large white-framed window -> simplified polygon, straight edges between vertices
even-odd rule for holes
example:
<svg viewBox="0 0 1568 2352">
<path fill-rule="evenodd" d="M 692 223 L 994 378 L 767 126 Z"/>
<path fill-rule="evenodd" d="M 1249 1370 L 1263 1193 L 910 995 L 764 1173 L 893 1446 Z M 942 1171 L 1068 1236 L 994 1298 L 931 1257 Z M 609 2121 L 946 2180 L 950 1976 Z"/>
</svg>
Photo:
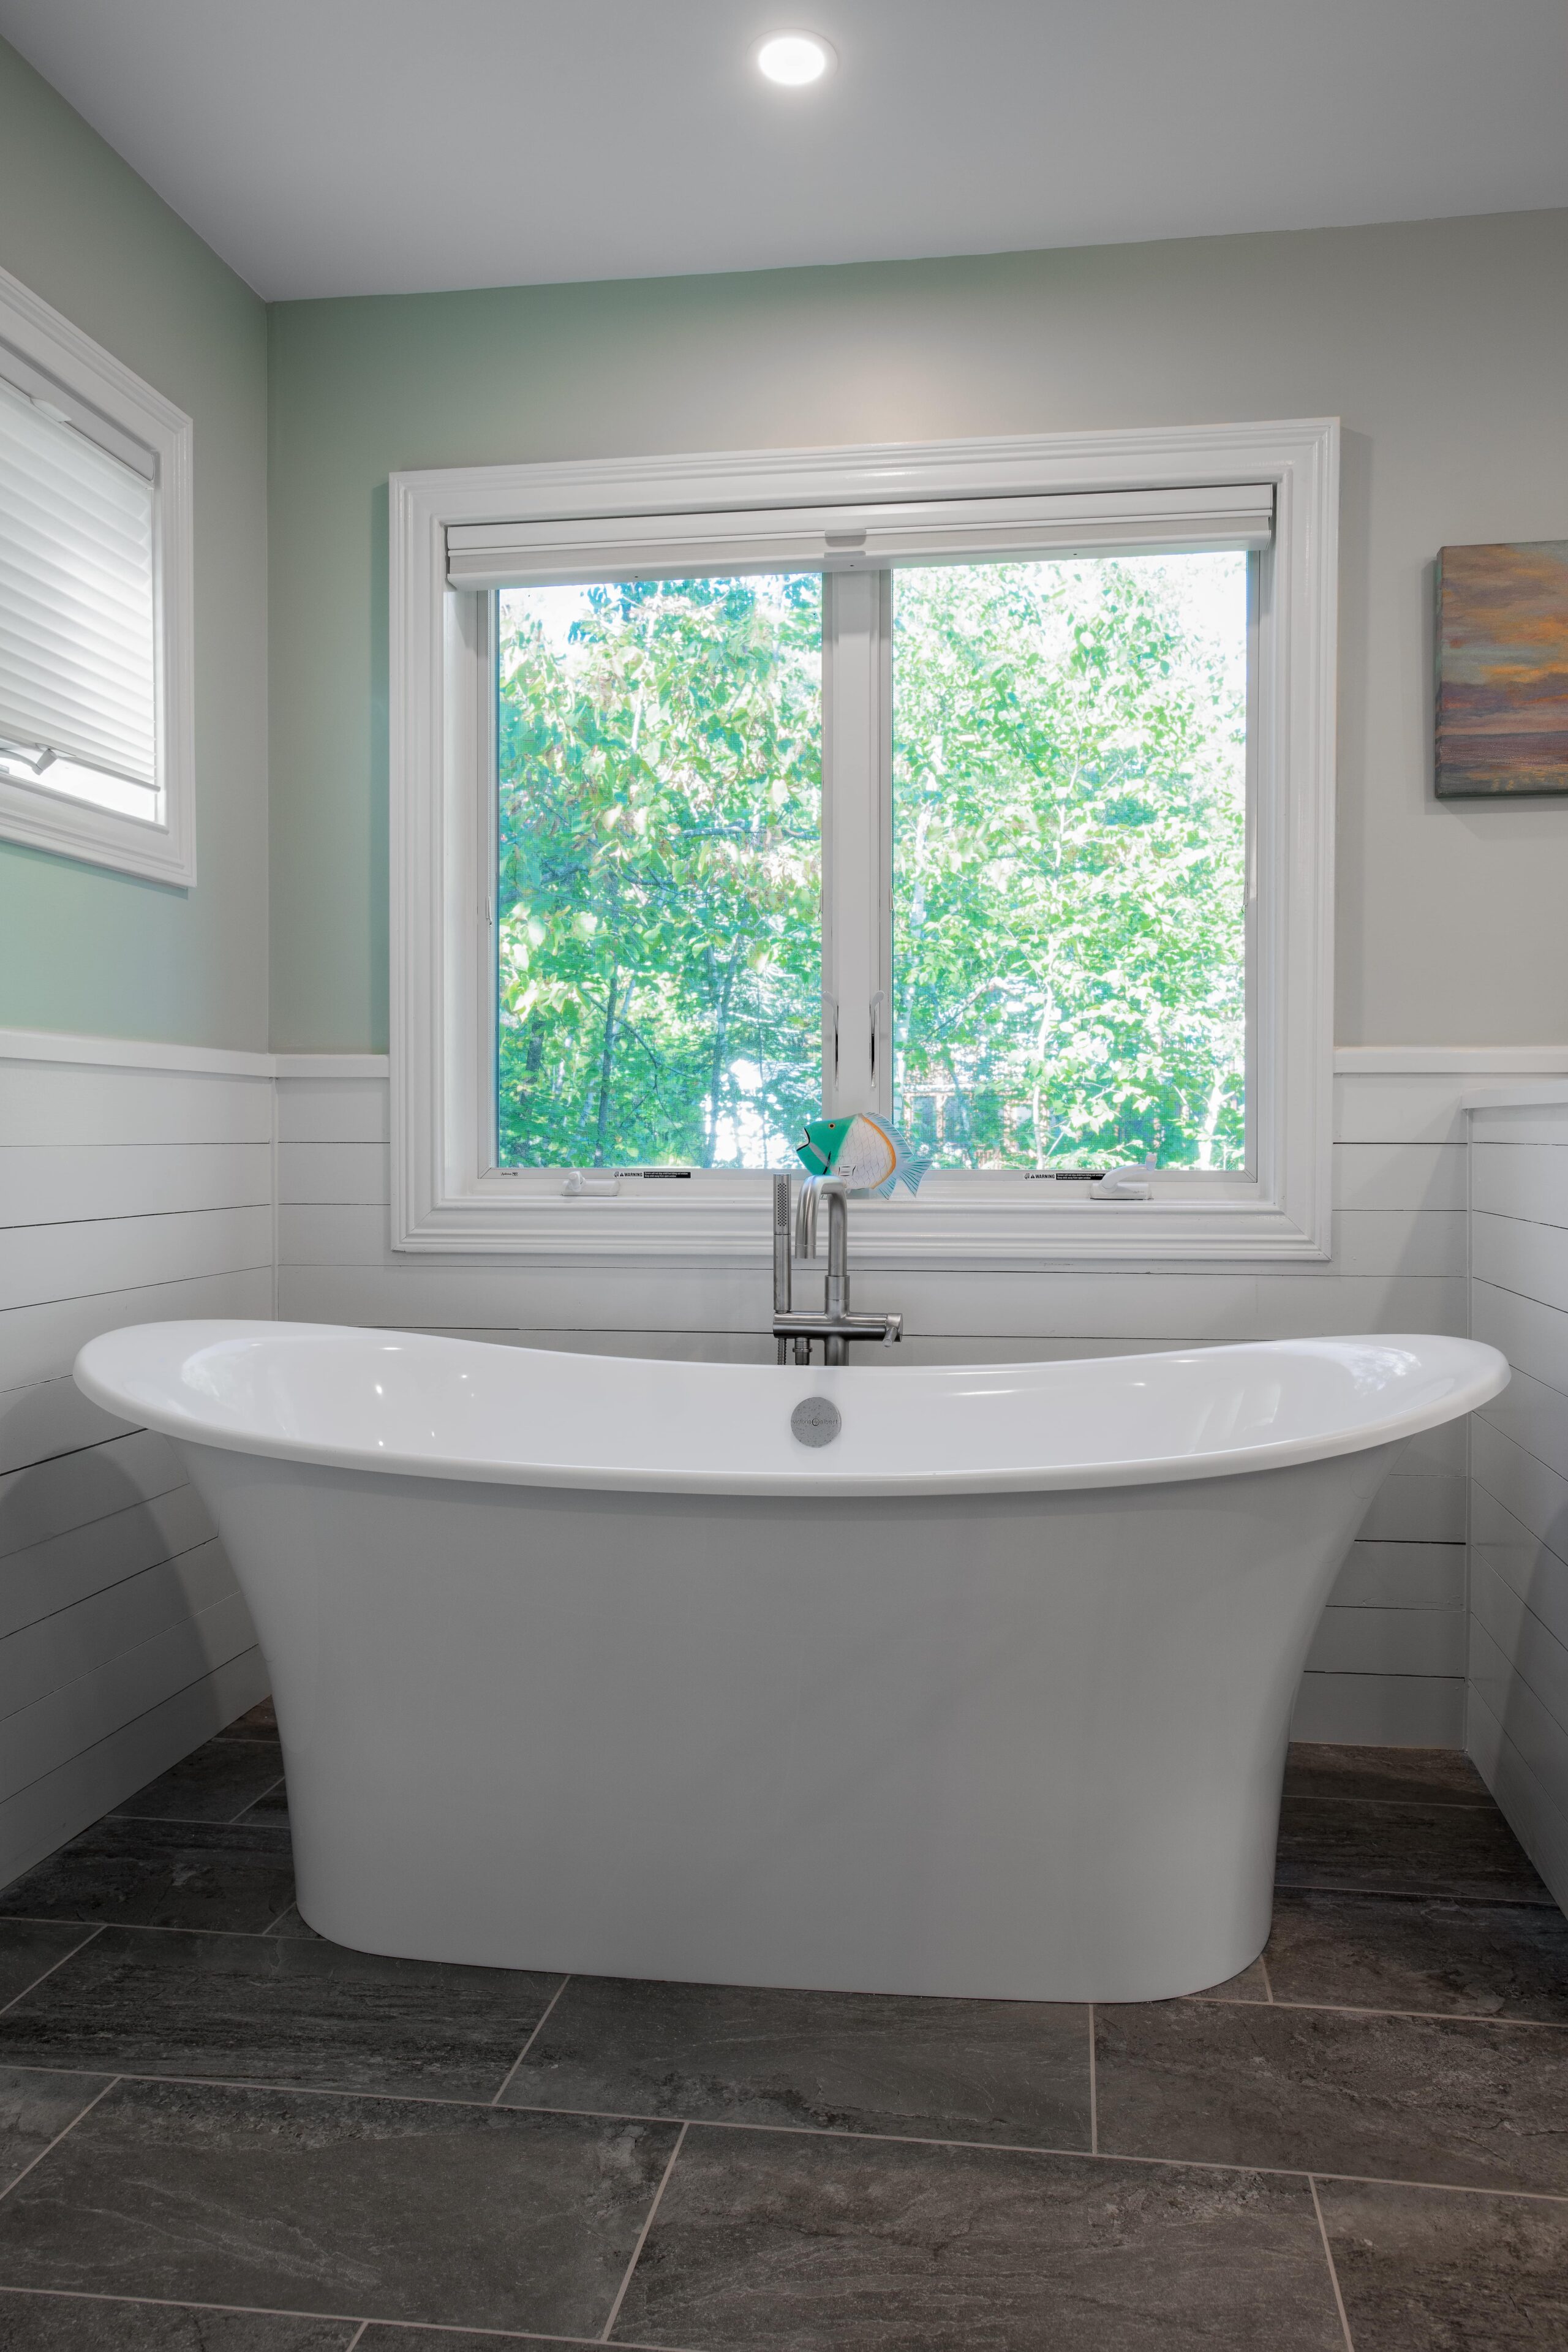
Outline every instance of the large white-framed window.
<svg viewBox="0 0 1568 2352">
<path fill-rule="evenodd" d="M 900 1115 L 912 1147 L 936 1162 L 916 1196 L 858 1210 L 856 1255 L 869 1264 L 1171 1263 L 1328 1256 L 1338 424 L 1315 420 L 937 444 L 455 469 L 394 476 L 391 502 L 393 1239 L 397 1249 L 618 1259 L 750 1259 L 767 1244 L 766 1167 L 784 1164 L 796 1097 Z M 562 862 L 518 879 L 529 824 L 583 827 L 584 802 L 521 793 L 520 720 L 535 778 L 627 753 L 609 705 L 624 691 L 631 726 L 679 741 L 682 661 L 731 678 L 763 648 L 764 725 L 741 746 L 783 815 L 704 820 L 731 866 L 731 906 L 763 907 L 792 887 L 794 960 L 750 913 L 744 922 L 754 1047 L 735 1047 L 710 1106 L 665 1102 L 653 1081 L 571 1121 L 528 1107 L 541 1063 L 568 1068 L 558 1012 L 570 999 L 614 1034 L 626 962 L 605 950 L 606 898 L 561 898 Z M 997 688 L 1016 630 L 1039 674 L 1054 633 L 1077 646 L 1073 677 L 1159 667 L 1160 646 L 1121 646 L 1116 616 L 1181 610 L 1231 638 L 1210 660 L 1215 709 L 1232 694 L 1236 721 L 1208 725 L 1202 694 L 1164 699 L 1157 728 L 1192 737 L 1140 766 L 1146 789 L 1123 797 L 1143 856 L 1212 874 L 1211 991 L 1189 979 L 1180 1012 L 1214 1066 L 1147 1118 L 1148 1082 L 1096 1108 L 1093 1059 L 1139 1049 L 1136 974 L 1113 1021 L 1057 990 L 1048 1021 L 1005 974 L 1047 966 L 1095 891 L 1069 902 L 1039 884 L 1038 820 L 1002 772 L 1051 761 L 998 751 L 995 709 L 1018 707 L 1016 734 L 1060 724 L 1065 688 Z M 952 829 L 954 714 L 983 695 L 992 725 L 963 776 L 971 833 L 984 833 L 987 775 L 997 776 L 988 901 L 965 912 L 968 968 L 945 952 L 961 916 L 921 868 L 929 827 Z M 687 808 L 663 887 L 684 905 L 717 854 Z M 1098 1198 L 1085 1169 L 1137 1160 L 1147 1198 Z M 592 821 L 625 835 L 651 820 L 630 789 Z M 726 940 L 720 897 L 698 997 L 711 1006 Z M 1203 736 L 1212 773 L 1204 793 L 1160 800 L 1153 782 L 1188 783 Z M 655 644 L 675 647 L 658 709 L 644 685 Z M 997 981 L 970 984 L 989 923 L 997 927 Z M 676 786 L 642 746 L 638 761 L 666 801 Z M 945 645 L 963 671 L 927 693 Z M 982 1134 L 974 1071 L 991 1072 Z M 576 1169 L 602 1171 L 593 1189 L 567 1189 Z M 598 713 L 570 744 L 569 710 Z M 960 840 L 942 874 L 977 860 Z M 801 893 L 821 914 L 811 945 Z"/>
<path fill-rule="evenodd" d="M 184 888 L 195 883 L 191 420 L 17 279 L 0 270 L 0 838 Z"/>
</svg>

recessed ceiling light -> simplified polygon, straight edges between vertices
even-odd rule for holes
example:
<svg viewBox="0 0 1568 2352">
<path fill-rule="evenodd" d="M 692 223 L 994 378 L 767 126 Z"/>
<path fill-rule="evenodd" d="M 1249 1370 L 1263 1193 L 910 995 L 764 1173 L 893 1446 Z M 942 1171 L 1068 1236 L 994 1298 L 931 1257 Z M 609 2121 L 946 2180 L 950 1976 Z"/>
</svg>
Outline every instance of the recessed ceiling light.
<svg viewBox="0 0 1568 2352">
<path fill-rule="evenodd" d="M 779 85 L 795 88 L 806 86 L 822 79 L 837 61 L 833 47 L 818 35 L 795 30 L 770 35 L 759 43 L 754 53 L 758 68 L 764 77 Z"/>
</svg>

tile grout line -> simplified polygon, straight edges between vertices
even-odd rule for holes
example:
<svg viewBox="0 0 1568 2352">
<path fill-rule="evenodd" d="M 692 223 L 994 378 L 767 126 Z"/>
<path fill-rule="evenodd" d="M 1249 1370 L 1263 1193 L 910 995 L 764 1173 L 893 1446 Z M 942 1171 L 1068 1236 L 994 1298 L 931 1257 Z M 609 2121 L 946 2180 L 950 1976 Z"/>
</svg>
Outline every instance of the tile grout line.
<svg viewBox="0 0 1568 2352">
<path fill-rule="evenodd" d="M 262 1940 L 272 1932 L 270 1927 L 264 1929 L 213 1928 L 193 1926 L 168 1926 L 162 1923 L 110 1918 L 94 1922 L 71 1918 L 51 1918 L 40 1916 L 0 1914 L 0 1927 L 14 1925 L 60 1926 L 79 1927 L 95 1933 L 112 1928 L 124 1932 L 213 1937 L 228 1937 L 247 1940 Z M 287 1909 L 296 1907 L 292 1900 Z M 287 1910 L 278 1916 L 287 1916 Z"/>
<path fill-rule="evenodd" d="M 37 2168 L 117 2084 L 123 2078 L 116 2074 L 103 2086 L 23 2169 L 0 2190 L 0 2201 L 4 2201 L 30 2172 Z"/>
<path fill-rule="evenodd" d="M 172 1828 L 189 1827 L 210 1831 L 242 1825 L 244 1814 L 279 1786 L 286 1776 L 280 1774 L 234 1816 L 184 1815 L 163 1813 L 142 1813 L 121 1809 L 102 1817 L 80 1836 L 101 1827 L 123 1823 Z"/>
<path fill-rule="evenodd" d="M 662 2199 L 689 2129 L 689 2123 L 683 2121 L 633 2249 L 632 2253 L 599 2339 L 602 2343 L 608 2343 Z"/>
<path fill-rule="evenodd" d="M 572 1980 L 569 1974 L 563 1979 L 497 2091 L 489 2104 L 492 2106 L 498 2106 L 557 2003 Z"/>
<path fill-rule="evenodd" d="M 1273 1990 L 1266 1961 L 1259 1958 L 1269 1990 L 1268 2002 L 1260 2004 L 1229 1996 L 1221 1997 L 1206 1990 L 1169 1997 L 1155 2006 L 1173 2006 L 1179 2001 L 1218 2007 L 1228 2010 L 1273 2005 L 1300 2012 L 1470 2024 L 1499 2030 L 1523 2029 L 1568 2032 L 1568 2021 L 1545 2020 L 1460 2011 L 1426 2011 L 1340 2002 L 1281 2000 Z M 0 1927 L 10 1925 L 63 1926 L 82 1927 L 83 1939 L 43 1973 L 47 1976 L 66 1959 L 75 1957 L 91 1937 L 110 1930 L 154 1936 L 184 1936 L 253 1941 L 271 1938 L 280 1922 L 298 1907 L 293 1900 L 263 1929 L 220 1928 L 132 1920 L 111 1919 L 95 1922 L 28 1914 L 0 1915 Z M 513 2074 L 569 1981 L 564 1979 L 511 2070 Z M 1512 1906 L 1535 1911 L 1552 1906 L 1526 1905 Z M 23 1990 L 30 1992 L 42 1977 Z M 1 2014 L 15 2002 L 0 2005 Z M 81 2071 L 73 2067 L 53 2071 Z M 442 1967 L 446 1963 L 421 1964 Z"/>
<path fill-rule="evenodd" d="M 1178 2153 L 1151 2153 L 1005 2140 L 974 2140 L 934 2135 L 753 2122 L 717 2116 L 693 2118 L 666 2112 L 520 2105 L 496 2111 L 493 2101 L 338 2084 L 313 2084 L 287 2079 L 234 2078 L 154 2073 L 122 2065 L 104 2091 L 121 2082 L 279 2096 L 381 2102 L 456 2108 L 478 2114 L 497 2112 L 517 2116 L 552 2116 L 586 2121 L 643 2124 L 687 2130 L 695 2121 L 707 2129 L 776 2137 L 823 2137 L 864 2144 L 924 2147 L 1053 2160 L 1074 2159 L 1306 2179 L 1313 2168 L 1308 2164 L 1287 2165 L 1255 2159 L 1213 2159 Z M 1568 2205 L 1568 2189 L 1533 2189 L 1496 2183 L 1457 2184 L 1437 2179 L 1339 2172 L 1319 2165 L 1315 2176 L 1322 2179 Z M 50 2076 L 92 2074 L 92 2067 L 44 2066 L 19 2060 L 13 2071 Z M 1263 2004 L 1228 2004 L 1242 2009 Z"/>
<path fill-rule="evenodd" d="M 776 2137 L 832 2138 L 855 2143 L 940 2147 L 985 2155 L 1181 2168 L 1305 2180 L 1314 2176 L 1311 2168 L 1242 2159 L 1226 2161 L 1174 2153 L 1151 2154 L 1005 2141 L 989 2141 L 828 2127 L 763 2124 L 709 2116 L 696 2119 L 656 2112 L 536 2107 L 501 2110 L 510 2116 L 557 2116 L 589 2121 L 638 2123 L 678 2128 L 682 2138 L 695 2120 L 707 2129 Z M 157 2074 L 122 2067 L 56 2138 L 63 2138 L 108 2092 L 122 2083 L 176 2085 L 280 2096 L 370 2100 L 460 2108 L 479 2114 L 492 2112 L 492 2103 L 414 2094 L 274 2081 Z M 1431 2179 L 1340 2172 L 1320 2166 L 1314 2173 L 1318 2179 L 1568 2206 L 1568 2190 L 1531 2189 L 1493 2183 L 1458 2184 Z M 15 2071 L 47 2074 L 91 2073 L 92 2069 L 37 2067 L 23 2063 Z M 548 2340 L 590 2343 L 602 2338 L 544 2338 Z M 0 2292 L 34 2292 L 11 2286 L 0 2279 Z M 376 2325 L 438 2325 L 385 2320 Z"/>
<path fill-rule="evenodd" d="M 1548 1889 L 1540 1896 L 1518 1893 L 1497 1895 L 1471 1890 L 1456 1894 L 1451 1887 L 1430 1885 L 1413 1888 L 1381 1885 L 1355 1885 L 1331 1881 L 1278 1880 L 1274 1893 L 1291 1896 L 1330 1895 L 1360 1900 L 1417 1903 L 1436 1901 L 1485 1909 L 1510 1908 L 1550 1912 L 1559 1908 Z"/>
<path fill-rule="evenodd" d="M 1258 1965 L 1261 1971 L 1266 1990 L 1268 2005 L 1274 2005 L 1275 2000 L 1271 1979 L 1268 1967 L 1266 1950 L 1258 1955 Z"/>
<path fill-rule="evenodd" d="M 1320 2168 L 1316 2179 L 1358 2185 L 1414 2189 L 1462 2196 L 1505 2198 L 1519 2201 L 1547 2202 L 1568 2207 L 1568 2190 L 1535 2190 L 1489 2184 L 1456 2184 L 1432 2179 L 1413 2179 L 1394 2176 L 1343 2174 Z M 1187 2157 L 1139 2155 L 1100 2150 L 1099 2161 L 1260 2175 L 1271 2178 L 1303 2179 L 1310 2177 L 1304 2166 L 1289 2167 L 1257 2162 L 1230 2162 Z M 1003 2152 L 1064 2157 L 1083 2151 L 1019 2148 L 1015 2145 L 1004 2145 Z M 996 2149 L 997 2143 L 934 2142 L 931 2145 Z"/>
<path fill-rule="evenodd" d="M 1271 1992 L 1268 2002 L 1258 2003 L 1230 1997 L 1221 1998 L 1205 1993 L 1173 1997 L 1170 2005 L 1183 2004 L 1210 2006 L 1229 2010 L 1245 2010 L 1271 2004 L 1299 2013 L 1404 2020 L 1561 2032 L 1568 2032 L 1568 2021 L 1502 2017 L 1474 2012 L 1407 2011 L 1321 2001 L 1279 2000 Z"/>
<path fill-rule="evenodd" d="M 0 2007 L 0 2016 L 4 2016 L 20 2001 L 25 1999 L 58 1969 L 86 1948 L 89 1944 L 104 1931 L 100 1925 L 73 1945 L 37 1977 Z"/>
<path fill-rule="evenodd" d="M 1342 2332 L 1345 2352 L 1354 2352 L 1354 2345 L 1321 2207 L 1316 2178 L 1309 2173 L 1308 2182 L 1318 2223 L 1337 2311 Z"/>
<path fill-rule="evenodd" d="M 101 1818 L 108 1824 L 129 1823 L 173 1828 L 188 1827 L 209 1830 L 242 1825 L 243 1815 L 226 1817 L 171 1815 L 163 1813 L 144 1814 L 121 1811 Z M 251 1801 L 252 1804 L 261 1801 L 259 1798 Z"/>
<path fill-rule="evenodd" d="M 1300 1804 L 1349 1804 L 1380 1806 L 1387 1810 L 1436 1811 L 1464 1811 L 1500 1815 L 1500 1809 L 1490 1797 L 1469 1798 L 1355 1798 L 1335 1793 L 1310 1793 L 1287 1789 L 1283 1790 L 1281 1801 Z"/>
<path fill-rule="evenodd" d="M 1098 2116 L 1095 2008 L 1092 2002 L 1088 2005 L 1089 2119 L 1090 2132 L 1090 2156 L 1098 2155 Z"/>
<path fill-rule="evenodd" d="M 247 1814 L 262 1802 L 279 1788 L 285 1786 L 286 1776 L 280 1774 L 277 1780 L 270 1783 L 236 1814 L 223 1822 L 221 1826 L 234 1826 L 241 1824 Z"/>
<path fill-rule="evenodd" d="M 524 2329 L 493 2329 L 467 2323 L 383 2316 L 359 2320 L 355 2315 L 286 2307 L 226 2305 L 207 2300 L 159 2297 L 134 2294 L 0 2283 L 0 2295 L 29 2296 L 57 2302 L 124 2303 L 134 2306 L 300 2319 L 357 2326 L 358 2332 L 342 2352 L 351 2352 L 368 2326 L 416 2333 L 450 2334 L 467 2340 L 471 2337 L 584 2347 L 587 2352 L 604 2339 L 576 2336 L 570 2336 Z M 682 2352 L 682 2347 L 646 2346 L 624 2341 L 616 2352 Z"/>
</svg>

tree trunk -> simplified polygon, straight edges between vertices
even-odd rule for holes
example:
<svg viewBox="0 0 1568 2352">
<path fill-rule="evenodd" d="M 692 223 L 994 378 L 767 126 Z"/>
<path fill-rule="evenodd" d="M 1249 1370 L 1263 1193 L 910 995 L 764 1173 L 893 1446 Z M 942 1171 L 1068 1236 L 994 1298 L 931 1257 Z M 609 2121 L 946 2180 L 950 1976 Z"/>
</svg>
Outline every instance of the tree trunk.
<svg viewBox="0 0 1568 2352">
<path fill-rule="evenodd" d="M 944 1045 L 942 1049 L 942 1056 L 949 1076 L 954 1098 L 962 1114 L 963 1135 L 963 1145 L 972 1170 L 977 1165 L 972 1113 L 968 1100 L 959 1082 L 951 1051 Z"/>
<path fill-rule="evenodd" d="M 716 1011 L 713 1049 L 710 1066 L 708 1129 L 704 1163 L 709 1168 L 714 1164 L 721 1094 L 727 1050 L 730 1006 L 741 950 L 741 941 L 736 940 L 720 991 Z"/>
<path fill-rule="evenodd" d="M 542 1067 L 544 1040 L 543 1027 L 536 1013 L 528 1017 L 523 1079 L 513 1089 L 514 1117 L 518 1127 L 525 1126 L 532 1115 L 540 1072 Z"/>
<path fill-rule="evenodd" d="M 598 1098 L 593 1165 L 602 1168 L 604 1161 L 611 1085 L 617 1031 L 617 996 L 619 975 L 617 966 L 612 968 L 607 990 L 600 1062 Z"/>
<path fill-rule="evenodd" d="M 1037 1169 L 1043 1169 L 1047 1156 L 1042 1135 L 1043 1119 L 1044 1065 L 1051 1034 L 1057 1024 L 1058 1013 L 1052 976 L 1047 966 L 1047 987 L 1035 1042 L 1036 1074 L 1031 1096 L 1035 1164 Z"/>
<path fill-rule="evenodd" d="M 1199 1150 L 1196 1165 L 1207 1171 L 1214 1166 L 1214 1151 L 1219 1121 L 1223 1109 L 1228 1074 L 1222 1070 L 1216 1072 L 1209 1092 L 1203 1124 L 1199 1132 Z"/>
</svg>

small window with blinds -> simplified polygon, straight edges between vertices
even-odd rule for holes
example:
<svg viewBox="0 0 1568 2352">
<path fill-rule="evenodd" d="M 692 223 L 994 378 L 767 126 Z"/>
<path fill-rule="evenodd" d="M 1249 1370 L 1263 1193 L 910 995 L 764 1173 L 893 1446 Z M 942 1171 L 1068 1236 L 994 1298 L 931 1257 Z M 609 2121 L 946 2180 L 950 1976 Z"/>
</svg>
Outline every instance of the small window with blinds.
<svg viewBox="0 0 1568 2352">
<path fill-rule="evenodd" d="M 189 769 L 188 421 L 16 282 L 0 277 L 0 837 L 178 884 L 194 880 Z"/>
<path fill-rule="evenodd" d="M 56 405 L 0 381 L 0 764 L 13 779 L 156 824 L 160 811 L 155 751 L 156 668 L 153 546 L 153 487 L 150 475 L 104 448 Z"/>
</svg>

